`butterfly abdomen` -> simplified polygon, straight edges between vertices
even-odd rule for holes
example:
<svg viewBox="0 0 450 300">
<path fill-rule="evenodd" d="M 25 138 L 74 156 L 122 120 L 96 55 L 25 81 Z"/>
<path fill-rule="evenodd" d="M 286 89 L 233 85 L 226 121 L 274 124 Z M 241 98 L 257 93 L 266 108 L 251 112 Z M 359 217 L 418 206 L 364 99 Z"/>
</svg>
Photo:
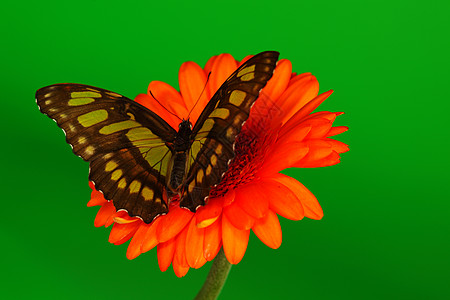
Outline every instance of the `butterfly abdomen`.
<svg viewBox="0 0 450 300">
<path fill-rule="evenodd" d="M 175 153 L 172 158 L 173 160 L 171 173 L 169 183 L 169 188 L 174 192 L 178 190 L 181 185 L 182 185 L 185 178 L 186 169 L 187 153 L 186 151 L 181 151 L 176 153 Z"/>
</svg>

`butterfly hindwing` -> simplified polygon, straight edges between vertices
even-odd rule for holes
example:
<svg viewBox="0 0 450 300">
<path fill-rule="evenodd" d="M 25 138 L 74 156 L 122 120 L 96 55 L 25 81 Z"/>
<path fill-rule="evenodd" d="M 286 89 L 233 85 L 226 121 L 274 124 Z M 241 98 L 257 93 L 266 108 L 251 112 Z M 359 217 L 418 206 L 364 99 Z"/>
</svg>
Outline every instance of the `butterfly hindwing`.
<svg viewBox="0 0 450 300">
<path fill-rule="evenodd" d="M 157 215 L 167 213 L 168 207 L 165 190 L 166 174 L 172 153 L 165 143 L 172 143 L 177 133 L 163 120 L 151 111 L 131 100 L 118 94 L 106 90 L 79 84 L 57 84 L 37 90 L 36 99 L 41 111 L 57 122 L 58 126 L 64 130 L 67 142 L 71 145 L 75 154 L 90 162 L 90 173 L 89 177 L 95 184 L 97 189 L 104 193 L 106 199 L 113 201 L 117 210 L 126 209 L 131 216 L 140 216 L 145 222 L 150 223 Z"/>
<path fill-rule="evenodd" d="M 250 59 L 238 68 L 222 85 L 214 95 L 200 116 L 193 129 L 193 142 L 189 152 L 187 174 L 185 186 L 180 205 L 194 211 L 200 205 L 204 205 L 211 188 L 219 183 L 230 162 L 234 156 L 234 142 L 249 114 L 252 106 L 258 97 L 260 91 L 272 76 L 280 53 L 273 51 L 268 51 L 259 54 Z"/>
</svg>

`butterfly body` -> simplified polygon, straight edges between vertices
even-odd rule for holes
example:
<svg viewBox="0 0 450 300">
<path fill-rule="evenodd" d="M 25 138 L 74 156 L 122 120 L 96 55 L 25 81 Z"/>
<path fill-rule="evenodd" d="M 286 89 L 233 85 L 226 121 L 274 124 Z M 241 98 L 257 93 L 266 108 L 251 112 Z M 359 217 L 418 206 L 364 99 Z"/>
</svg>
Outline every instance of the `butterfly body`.
<svg viewBox="0 0 450 300">
<path fill-rule="evenodd" d="M 36 93 L 36 101 L 41 111 L 57 122 L 66 135 L 67 142 L 72 146 L 73 152 L 88 162 L 90 167 L 89 180 L 93 182 L 97 190 L 103 192 L 105 199 L 113 201 L 116 210 L 126 210 L 130 216 L 140 217 L 145 223 L 150 223 L 158 216 L 168 213 L 171 198 L 178 194 L 181 207 L 186 208 L 193 212 L 200 206 L 204 205 L 211 189 L 220 182 L 234 156 L 234 145 L 236 137 L 250 114 L 250 110 L 261 90 L 272 76 L 279 54 L 274 51 L 267 51 L 256 55 L 240 66 L 220 87 L 205 107 L 193 126 L 189 120 L 182 120 L 177 131 L 157 115 L 145 107 L 119 94 L 101 88 L 80 84 L 55 84 L 39 89 Z"/>
<path fill-rule="evenodd" d="M 188 158 L 188 151 L 193 141 L 192 132 L 192 125 L 189 120 L 183 120 L 179 125 L 179 129 L 173 143 L 168 146 L 172 152 L 172 163 L 170 164 L 169 171 L 170 176 L 169 177 L 168 188 L 169 186 L 168 194 L 168 198 L 180 192 L 184 181 L 186 177 L 186 165 Z"/>
</svg>

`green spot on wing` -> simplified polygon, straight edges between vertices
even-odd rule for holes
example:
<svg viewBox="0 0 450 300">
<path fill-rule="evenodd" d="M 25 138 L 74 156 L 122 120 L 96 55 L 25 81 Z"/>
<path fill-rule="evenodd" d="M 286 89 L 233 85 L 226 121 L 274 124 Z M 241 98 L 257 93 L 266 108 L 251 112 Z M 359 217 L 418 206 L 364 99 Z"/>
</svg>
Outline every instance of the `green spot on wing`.
<svg viewBox="0 0 450 300">
<path fill-rule="evenodd" d="M 73 98 L 75 99 L 70 99 L 68 103 L 69 106 L 78 106 L 88 104 L 93 102 L 96 100 L 93 98 Z"/>
<path fill-rule="evenodd" d="M 100 98 L 101 96 L 101 94 L 96 92 L 86 91 L 82 92 L 72 92 L 71 95 L 72 98 L 84 98 L 89 97 Z"/>
<path fill-rule="evenodd" d="M 102 109 L 101 110 L 97 110 L 78 116 L 78 120 L 80 124 L 84 127 L 89 127 L 93 125 L 101 122 L 107 119 L 108 117 L 108 113 L 106 110 Z"/>
<path fill-rule="evenodd" d="M 119 131 L 137 127 L 138 127 L 142 126 L 138 123 L 134 121 L 130 120 L 125 120 L 127 121 L 123 121 L 115 123 L 102 127 L 99 131 L 100 134 L 105 134 L 105 135 L 114 133 Z"/>
</svg>

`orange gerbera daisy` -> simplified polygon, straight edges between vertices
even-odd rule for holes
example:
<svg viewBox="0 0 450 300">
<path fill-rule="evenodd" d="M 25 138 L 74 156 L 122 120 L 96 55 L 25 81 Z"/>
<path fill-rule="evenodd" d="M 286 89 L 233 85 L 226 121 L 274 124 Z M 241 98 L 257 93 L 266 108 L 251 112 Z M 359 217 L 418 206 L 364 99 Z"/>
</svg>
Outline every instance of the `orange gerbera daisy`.
<svg viewBox="0 0 450 300">
<path fill-rule="evenodd" d="M 235 264 L 240 262 L 246 250 L 251 229 L 265 245 L 275 249 L 281 245 L 283 235 L 277 215 L 294 220 L 300 220 L 305 216 L 312 219 L 322 219 L 323 212 L 316 198 L 307 188 L 295 179 L 279 173 L 284 169 L 292 167 L 304 168 L 330 166 L 339 163 L 341 153 L 349 151 L 346 144 L 330 138 L 347 130 L 345 126 L 332 127 L 335 118 L 341 114 L 327 111 L 312 113 L 333 91 L 318 95 L 319 83 L 311 73 L 293 74 L 290 60 L 282 59 L 278 63 L 273 76 L 261 93 L 252 110 L 250 116 L 236 140 L 235 157 L 221 183 L 211 191 L 209 202 L 194 213 L 179 207 L 178 201 L 172 201 L 167 215 L 161 216 L 148 225 L 140 219 L 129 217 L 125 211 L 116 212 L 113 203 L 108 201 L 90 184 L 93 190 L 88 206 L 101 205 L 95 220 L 95 227 L 113 225 L 109 238 L 109 242 L 119 245 L 131 239 L 127 252 L 127 258 L 132 259 L 156 246 L 160 269 L 165 272 L 171 264 L 177 277 L 183 277 L 190 268 L 198 268 L 214 258 L 222 247 L 229 262 Z M 169 110 L 180 118 L 187 117 L 206 84 L 205 90 L 191 114 L 190 119 L 193 125 L 214 93 L 233 71 L 251 56 L 247 57 L 239 63 L 229 54 L 221 54 L 210 59 L 203 68 L 193 62 L 187 62 L 182 65 L 179 72 L 180 92 L 164 82 L 152 81 L 147 89 L 153 93 L 139 94 L 135 100 L 158 114 L 174 128 L 178 128 L 179 119 L 166 111 Z M 209 81 L 206 75 L 211 72 Z"/>
</svg>

